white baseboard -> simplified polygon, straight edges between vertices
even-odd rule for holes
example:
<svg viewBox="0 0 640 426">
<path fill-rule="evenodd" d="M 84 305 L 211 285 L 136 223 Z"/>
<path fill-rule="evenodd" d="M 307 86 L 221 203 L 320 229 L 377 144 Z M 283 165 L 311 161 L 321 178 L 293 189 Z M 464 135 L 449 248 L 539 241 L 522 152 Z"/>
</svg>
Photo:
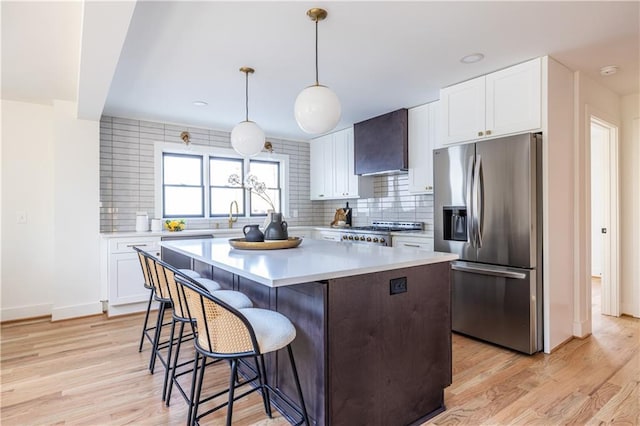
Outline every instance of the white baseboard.
<svg viewBox="0 0 640 426">
<path fill-rule="evenodd" d="M 112 317 L 129 314 L 141 312 L 145 312 L 147 307 L 147 302 L 141 302 L 135 303 L 113 306 L 108 306 L 108 317 Z M 153 302 L 152 306 L 152 310 L 156 310 L 160 307 L 157 302 Z"/>
<path fill-rule="evenodd" d="M 575 337 L 582 338 L 586 337 L 592 333 L 591 322 L 586 320 L 581 321 L 574 321 L 573 326 L 573 336 Z"/>
<path fill-rule="evenodd" d="M 0 310 L 0 322 L 9 321 L 30 318 L 32 318 L 51 315 L 52 311 L 52 304 L 41 304 L 37 305 L 33 305 L 10 308 L 5 308 Z"/>
<path fill-rule="evenodd" d="M 95 302 L 87 304 L 70 306 L 55 308 L 51 312 L 52 317 L 52 321 L 55 321 L 73 318 L 86 316 L 100 314 L 103 312 L 102 306 L 102 302 Z"/>
</svg>

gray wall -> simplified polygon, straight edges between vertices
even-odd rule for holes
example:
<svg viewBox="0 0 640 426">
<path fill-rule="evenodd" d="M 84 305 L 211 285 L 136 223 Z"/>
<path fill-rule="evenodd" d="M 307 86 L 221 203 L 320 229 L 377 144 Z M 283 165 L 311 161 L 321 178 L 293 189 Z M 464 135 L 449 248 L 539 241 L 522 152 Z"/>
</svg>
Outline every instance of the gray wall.
<svg viewBox="0 0 640 426">
<path fill-rule="evenodd" d="M 101 203 L 100 232 L 135 231 L 135 215 L 137 211 L 145 211 L 154 218 L 154 143 L 172 142 L 181 144 L 180 133 L 186 130 L 190 132 L 192 144 L 230 149 L 229 132 L 169 124 L 103 116 L 101 120 L 100 137 L 100 197 Z M 433 197 L 429 195 L 414 196 L 407 192 L 407 175 L 374 176 L 374 198 L 358 200 L 348 200 L 354 211 L 354 225 L 368 225 L 374 220 L 413 221 L 425 222 L 425 227 L 430 234 L 433 229 Z M 310 201 L 309 176 L 309 144 L 303 141 L 282 140 L 268 137 L 274 147 L 274 152 L 289 155 L 289 188 L 285 188 L 289 193 L 290 212 L 298 210 L 298 218 L 286 217 L 289 226 L 319 225 L 329 225 L 337 208 L 345 206 L 345 201 Z M 227 219 L 193 219 L 187 221 L 187 229 L 227 228 Z M 259 222 L 254 218 L 241 218 L 235 226 Z"/>
</svg>

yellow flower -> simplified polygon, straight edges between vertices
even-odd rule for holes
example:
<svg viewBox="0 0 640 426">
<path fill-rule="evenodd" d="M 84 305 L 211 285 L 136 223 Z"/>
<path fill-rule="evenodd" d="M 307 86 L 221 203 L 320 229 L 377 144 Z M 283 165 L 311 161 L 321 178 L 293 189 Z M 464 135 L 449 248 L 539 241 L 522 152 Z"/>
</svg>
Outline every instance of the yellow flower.
<svg viewBox="0 0 640 426">
<path fill-rule="evenodd" d="M 165 222 L 165 226 L 167 230 L 172 231 L 180 231 L 184 229 L 185 228 L 185 224 L 184 220 L 166 220 Z"/>
</svg>

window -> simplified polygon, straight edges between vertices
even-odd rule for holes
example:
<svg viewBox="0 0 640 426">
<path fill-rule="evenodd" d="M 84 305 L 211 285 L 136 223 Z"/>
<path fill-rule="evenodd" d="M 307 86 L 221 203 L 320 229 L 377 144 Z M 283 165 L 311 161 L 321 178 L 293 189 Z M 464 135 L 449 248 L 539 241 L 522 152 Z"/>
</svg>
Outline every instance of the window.
<svg viewBox="0 0 640 426">
<path fill-rule="evenodd" d="M 266 215 L 267 211 L 271 209 L 275 209 L 275 211 L 281 211 L 280 194 L 281 190 L 280 179 L 279 163 L 270 161 L 252 160 L 249 166 L 249 174 L 255 176 L 258 182 L 265 183 L 264 193 L 261 194 L 251 191 L 250 196 L 250 212 L 251 216 L 262 215 Z"/>
<path fill-rule="evenodd" d="M 203 168 L 203 164 L 202 157 L 198 155 L 187 155 L 183 154 L 163 153 L 163 198 L 163 217 L 202 217 L 204 212 L 204 189 L 202 176 Z"/>
<path fill-rule="evenodd" d="M 186 150 L 183 146 L 169 143 L 155 145 L 156 194 L 156 217 L 171 218 L 200 218 L 204 219 L 225 217 L 229 215 L 230 206 L 233 201 L 238 202 L 239 217 L 264 216 L 272 208 L 287 215 L 288 211 L 286 188 L 288 176 L 288 155 L 272 154 L 245 159 L 239 156 L 233 150 L 207 147 L 191 146 Z M 256 181 L 264 184 L 264 193 L 258 193 L 229 182 L 230 175 L 236 175 L 246 185 L 247 176 L 254 176 Z"/>
<path fill-rule="evenodd" d="M 234 159 L 219 157 L 209 157 L 209 164 L 210 205 L 210 216 L 225 216 L 229 214 L 229 209 L 231 202 L 237 201 L 240 216 L 245 216 L 244 189 L 240 187 L 230 185 L 228 177 L 233 174 L 238 175 L 241 181 L 244 181 L 244 175 L 243 171 L 244 163 L 242 159 Z"/>
</svg>

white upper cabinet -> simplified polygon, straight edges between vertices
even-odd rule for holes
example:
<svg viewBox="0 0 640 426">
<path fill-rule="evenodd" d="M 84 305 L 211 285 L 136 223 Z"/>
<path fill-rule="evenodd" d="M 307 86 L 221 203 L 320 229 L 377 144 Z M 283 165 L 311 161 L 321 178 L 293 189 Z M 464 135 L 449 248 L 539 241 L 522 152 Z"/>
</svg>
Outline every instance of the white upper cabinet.
<svg viewBox="0 0 640 426">
<path fill-rule="evenodd" d="M 436 146 L 438 135 L 440 101 L 437 101 L 409 109 L 408 114 L 408 149 L 409 153 L 408 190 L 411 193 L 416 194 L 433 193 L 433 150 Z"/>
<path fill-rule="evenodd" d="M 536 59 L 446 88 L 441 90 L 442 114 L 442 127 L 443 133 L 441 141 L 443 145 L 540 129 L 542 125 L 541 120 L 541 58 Z"/>
<path fill-rule="evenodd" d="M 333 162 L 333 150 L 332 135 L 326 135 L 315 139 L 310 142 L 310 195 L 312 200 L 321 200 L 326 198 L 330 198 L 333 193 L 333 176 L 326 164 Z"/>
<path fill-rule="evenodd" d="M 486 132 L 490 132 L 494 135 L 501 135 L 537 129 L 541 128 L 541 62 L 539 58 L 490 74 L 486 76 Z"/>
<path fill-rule="evenodd" d="M 468 140 L 475 139 L 482 136 L 485 128 L 485 78 L 484 76 L 445 88 L 441 90 L 440 99 L 442 106 L 442 116 L 443 144 L 450 144 Z"/>
<path fill-rule="evenodd" d="M 373 182 L 372 177 L 362 177 L 354 174 L 354 139 L 352 127 L 320 137 L 310 141 L 310 178 L 311 200 L 342 199 L 364 198 L 373 196 Z"/>
</svg>

